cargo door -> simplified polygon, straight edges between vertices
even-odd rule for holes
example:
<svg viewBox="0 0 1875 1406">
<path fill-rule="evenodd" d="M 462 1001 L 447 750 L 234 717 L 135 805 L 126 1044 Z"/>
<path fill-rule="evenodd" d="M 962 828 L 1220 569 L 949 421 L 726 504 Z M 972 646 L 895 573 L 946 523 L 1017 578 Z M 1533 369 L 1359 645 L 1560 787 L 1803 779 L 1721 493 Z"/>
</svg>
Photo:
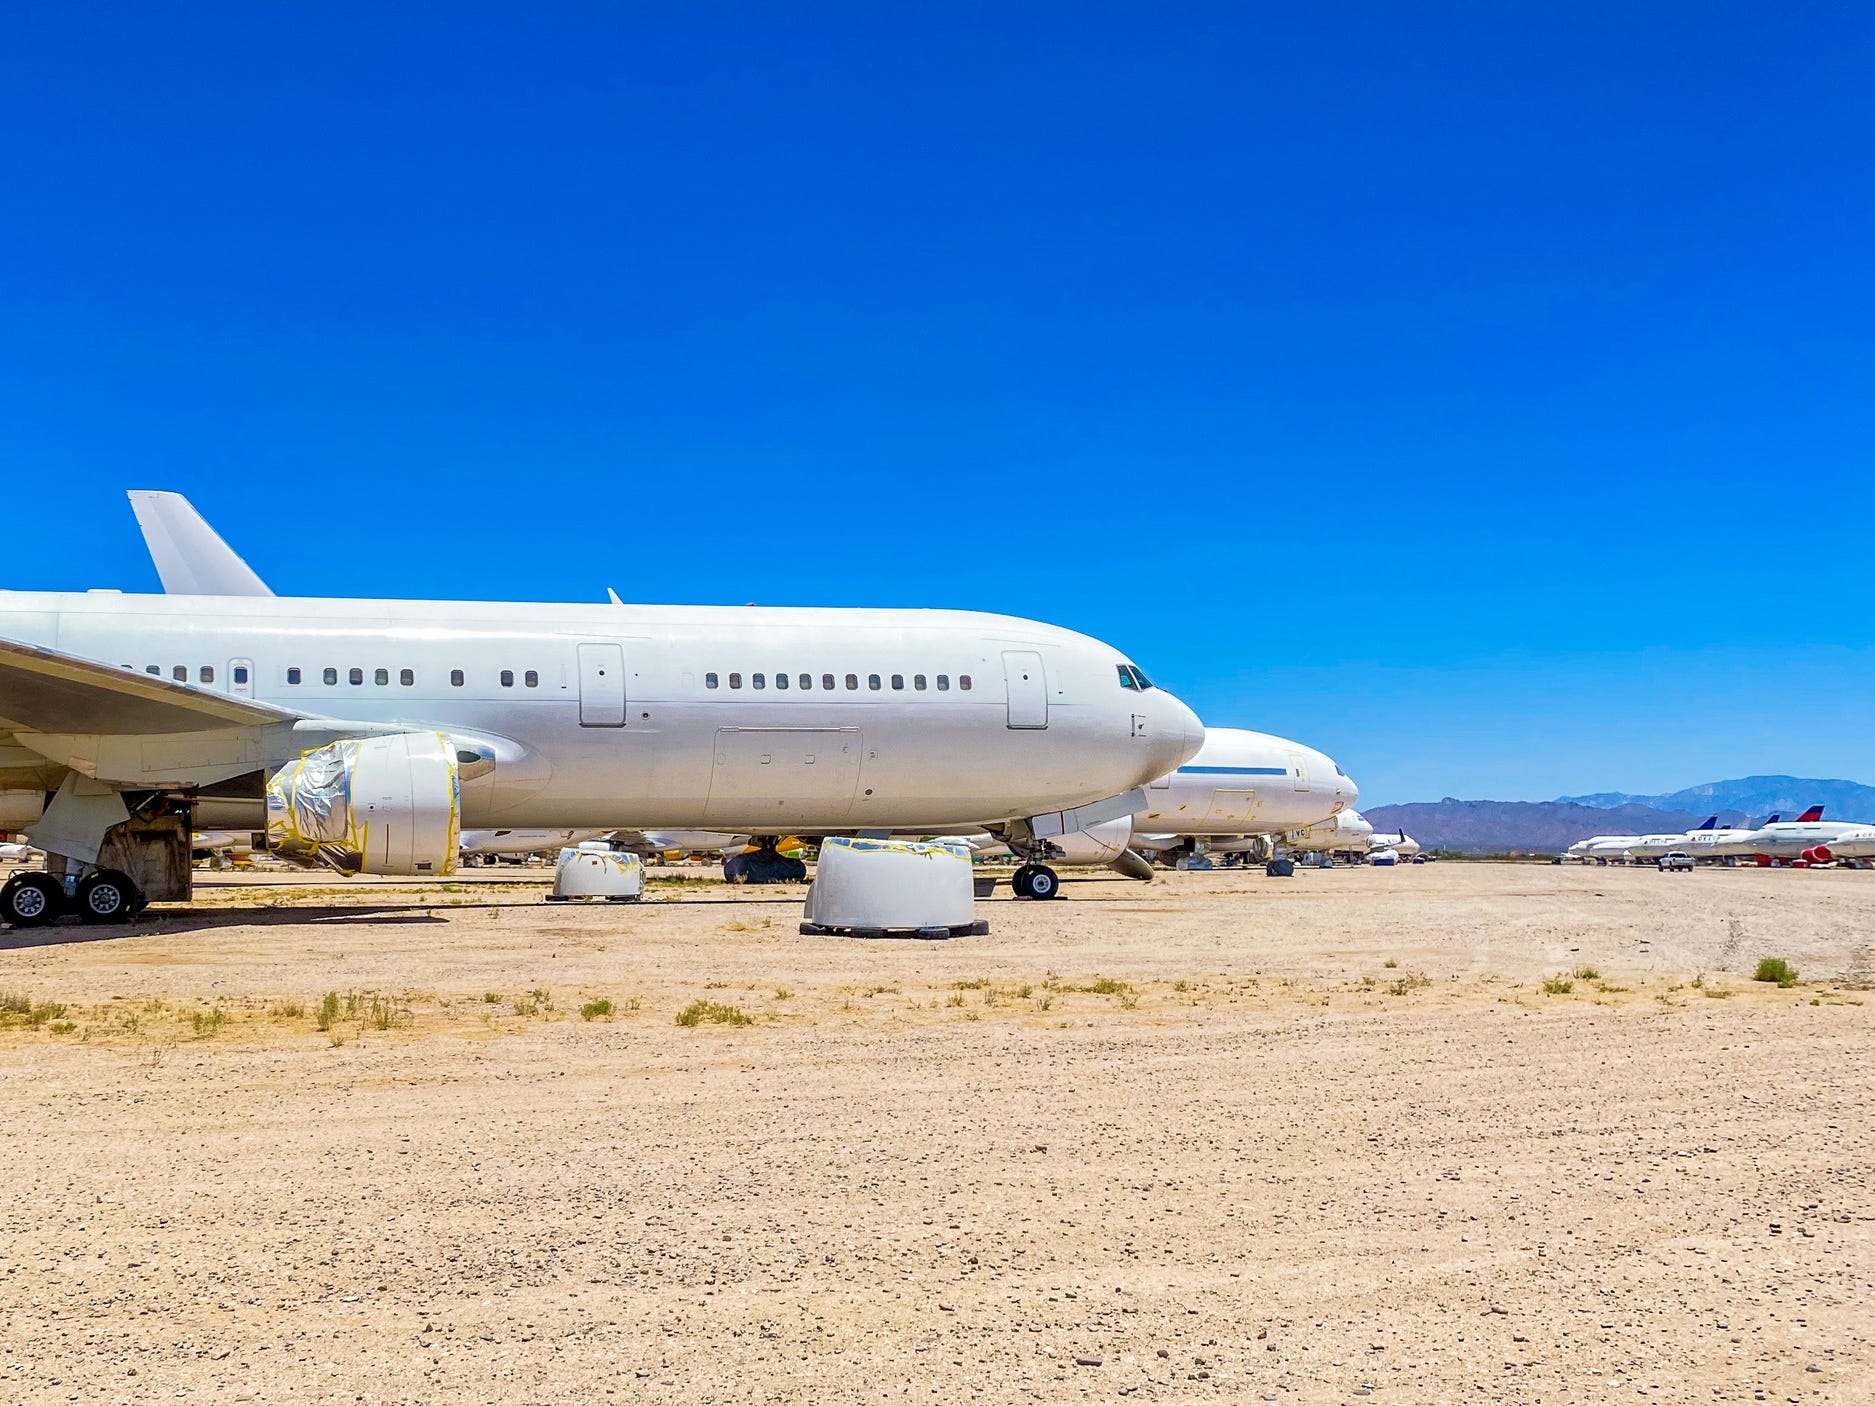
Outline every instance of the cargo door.
<svg viewBox="0 0 1875 1406">
<path fill-rule="evenodd" d="M 578 644 L 580 725 L 584 727 L 623 727 L 626 720 L 626 688 L 622 647 L 616 644 Z"/>
<path fill-rule="evenodd" d="M 1212 790 L 1210 807 L 1202 819 L 1211 826 L 1235 826 L 1248 824 L 1256 814 L 1257 792 L 1249 789 L 1219 789 Z"/>
<path fill-rule="evenodd" d="M 1033 651 L 1003 651 L 1007 691 L 1007 727 L 1011 729 L 1042 729 L 1048 726 L 1048 701 L 1046 681 L 1041 654 Z"/>
<path fill-rule="evenodd" d="M 706 805 L 706 820 L 760 833 L 764 824 L 834 824 L 849 815 L 860 776 L 862 735 L 859 729 L 724 728 L 716 732 L 710 791 Z"/>
</svg>

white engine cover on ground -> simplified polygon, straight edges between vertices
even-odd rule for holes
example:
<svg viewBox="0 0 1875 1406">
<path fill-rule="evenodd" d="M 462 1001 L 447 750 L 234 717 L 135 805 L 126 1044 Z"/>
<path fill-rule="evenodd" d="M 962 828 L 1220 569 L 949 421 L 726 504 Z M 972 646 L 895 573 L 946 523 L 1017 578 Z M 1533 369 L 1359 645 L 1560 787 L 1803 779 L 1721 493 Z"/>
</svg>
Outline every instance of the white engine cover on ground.
<svg viewBox="0 0 1875 1406">
<path fill-rule="evenodd" d="M 804 909 L 805 922 L 828 929 L 864 931 L 912 931 L 941 928 L 962 930 L 974 922 L 973 872 L 968 849 L 962 844 L 834 837 L 823 843 Z"/>
<path fill-rule="evenodd" d="M 601 898 L 616 901 L 640 899 L 644 889 L 644 870 L 642 860 L 635 854 L 612 850 L 600 844 L 562 848 L 559 854 L 554 887 L 548 901 Z"/>
</svg>

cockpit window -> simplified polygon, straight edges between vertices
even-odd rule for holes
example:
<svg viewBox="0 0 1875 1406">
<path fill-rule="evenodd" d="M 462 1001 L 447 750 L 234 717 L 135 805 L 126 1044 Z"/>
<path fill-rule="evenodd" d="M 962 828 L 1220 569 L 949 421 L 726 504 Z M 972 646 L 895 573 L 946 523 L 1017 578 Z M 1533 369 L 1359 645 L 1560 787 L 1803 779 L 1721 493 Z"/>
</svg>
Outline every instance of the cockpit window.
<svg viewBox="0 0 1875 1406">
<path fill-rule="evenodd" d="M 1130 664 L 1116 665 L 1121 687 L 1128 690 L 1145 691 L 1155 687 L 1141 670 Z"/>
</svg>

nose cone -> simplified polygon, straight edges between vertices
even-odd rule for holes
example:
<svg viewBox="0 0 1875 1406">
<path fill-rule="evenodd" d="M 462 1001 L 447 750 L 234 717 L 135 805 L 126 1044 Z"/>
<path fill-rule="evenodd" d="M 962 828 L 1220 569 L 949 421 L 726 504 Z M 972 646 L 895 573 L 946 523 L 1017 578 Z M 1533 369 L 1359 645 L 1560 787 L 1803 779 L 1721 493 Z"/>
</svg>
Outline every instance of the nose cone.
<svg viewBox="0 0 1875 1406">
<path fill-rule="evenodd" d="M 1155 779 L 1174 771 L 1195 756 L 1204 742 L 1205 729 L 1195 712 L 1177 698 L 1162 689 L 1155 689 L 1145 696 L 1152 704 L 1148 741 L 1151 768 L 1148 779 Z"/>
<path fill-rule="evenodd" d="M 1352 809 L 1357 805 L 1360 793 L 1358 786 L 1352 779 L 1344 774 L 1337 777 L 1338 785 L 1337 795 L 1343 800 L 1345 808 Z"/>
</svg>

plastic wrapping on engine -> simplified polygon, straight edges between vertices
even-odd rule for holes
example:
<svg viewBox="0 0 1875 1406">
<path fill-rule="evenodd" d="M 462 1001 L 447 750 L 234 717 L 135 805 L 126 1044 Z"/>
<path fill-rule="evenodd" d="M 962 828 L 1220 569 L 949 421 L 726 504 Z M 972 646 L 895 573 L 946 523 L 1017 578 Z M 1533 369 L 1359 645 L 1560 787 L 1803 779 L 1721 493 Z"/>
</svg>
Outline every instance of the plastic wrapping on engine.
<svg viewBox="0 0 1875 1406">
<path fill-rule="evenodd" d="M 362 869 L 365 838 L 354 818 L 351 801 L 351 782 L 361 744 L 355 740 L 343 740 L 307 752 L 269 778 L 266 790 L 267 843 L 269 850 L 297 863 L 324 865 L 348 876 Z"/>
</svg>

